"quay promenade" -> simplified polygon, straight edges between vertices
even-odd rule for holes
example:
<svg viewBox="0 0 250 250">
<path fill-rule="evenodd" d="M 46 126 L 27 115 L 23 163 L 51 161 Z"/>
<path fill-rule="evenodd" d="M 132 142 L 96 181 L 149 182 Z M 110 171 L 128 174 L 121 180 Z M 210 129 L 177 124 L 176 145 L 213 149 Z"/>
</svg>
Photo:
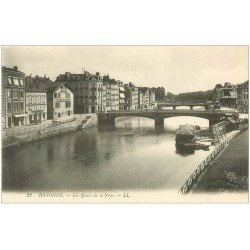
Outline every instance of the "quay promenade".
<svg viewBox="0 0 250 250">
<path fill-rule="evenodd" d="M 249 132 L 246 131 L 227 146 L 215 159 L 211 166 L 201 175 L 197 182 L 193 187 L 190 192 L 194 194 L 199 193 L 232 192 L 241 191 L 245 192 L 248 191 L 248 154 L 249 150 L 248 141 Z"/>
</svg>

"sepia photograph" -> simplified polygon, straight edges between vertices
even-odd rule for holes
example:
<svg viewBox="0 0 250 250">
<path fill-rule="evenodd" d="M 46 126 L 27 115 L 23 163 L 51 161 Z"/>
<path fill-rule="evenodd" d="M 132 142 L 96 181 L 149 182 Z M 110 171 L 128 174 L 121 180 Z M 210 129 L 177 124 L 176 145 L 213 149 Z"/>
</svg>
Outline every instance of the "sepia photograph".
<svg viewBox="0 0 250 250">
<path fill-rule="evenodd" d="M 1 123 L 2 127 L 2 203 L 225 203 L 248 203 L 249 181 L 248 153 L 249 149 L 248 132 L 249 92 L 248 65 L 249 47 L 241 45 L 200 46 L 196 45 L 190 46 L 85 46 L 16 46 L 6 45 L 1 47 L 2 53 Z"/>
</svg>

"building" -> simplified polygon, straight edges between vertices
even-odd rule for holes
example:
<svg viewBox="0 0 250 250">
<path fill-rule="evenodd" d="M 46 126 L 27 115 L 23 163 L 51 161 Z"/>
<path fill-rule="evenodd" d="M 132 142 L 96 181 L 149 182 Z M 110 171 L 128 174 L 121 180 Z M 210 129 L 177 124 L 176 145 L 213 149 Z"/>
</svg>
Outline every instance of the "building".
<svg viewBox="0 0 250 250">
<path fill-rule="evenodd" d="M 47 104 L 47 118 L 50 119 L 54 119 L 63 118 L 74 114 L 74 97 L 73 90 L 69 87 L 67 83 L 59 82 L 54 82 L 52 83 L 43 83 L 44 87 L 46 88 Z"/>
<path fill-rule="evenodd" d="M 35 83 L 27 83 L 26 81 L 26 112 L 28 116 L 27 119 L 27 124 L 35 124 L 47 120 L 47 96 L 46 92 L 47 92 L 46 88 L 43 84 Z"/>
<path fill-rule="evenodd" d="M 145 87 L 138 87 L 138 108 L 142 110 L 144 109 L 148 109 L 149 107 L 150 100 L 149 99 L 149 88 Z"/>
<path fill-rule="evenodd" d="M 37 75 L 33 77 L 31 74 L 28 76 L 26 76 L 26 84 L 32 84 L 47 83 L 51 83 L 54 81 L 50 80 L 50 79 L 48 76 L 47 78 L 45 74 L 44 77 L 41 77 Z"/>
<path fill-rule="evenodd" d="M 98 71 L 95 75 L 90 74 L 90 73 L 86 71 L 82 74 L 74 74 L 67 72 L 58 76 L 55 82 L 66 82 L 69 87 L 73 90 L 74 94 L 74 112 L 78 114 L 85 113 L 95 113 L 102 110 L 106 110 L 106 97 L 105 89 L 103 85 L 100 75 Z"/>
<path fill-rule="evenodd" d="M 125 90 L 122 82 L 120 81 L 118 81 L 119 93 L 119 110 L 125 110 Z"/>
<path fill-rule="evenodd" d="M 149 104 L 150 108 L 154 108 L 153 109 L 156 107 L 156 103 L 155 92 L 154 90 L 150 88 L 149 91 Z"/>
<path fill-rule="evenodd" d="M 241 84 L 237 85 L 237 107 L 239 111 L 244 113 L 248 113 L 249 97 L 249 92 L 248 94 L 249 86 L 249 82 L 247 81 Z"/>
<path fill-rule="evenodd" d="M 102 79 L 104 84 L 106 88 L 106 110 L 119 110 L 119 81 L 114 80 L 116 79 L 111 79 L 110 80 L 109 75 L 104 75 Z"/>
<path fill-rule="evenodd" d="M 139 105 L 139 109 L 154 109 L 155 105 L 156 105 L 155 100 L 155 92 L 154 90 L 147 87 L 139 87 L 138 90 L 138 94 L 139 102 L 138 107 Z"/>
<path fill-rule="evenodd" d="M 127 110 L 138 110 L 138 87 L 137 87 L 133 84 L 131 82 L 128 84 L 124 84 L 125 94 L 125 102 L 124 109 Z"/>
<path fill-rule="evenodd" d="M 237 95 L 237 90 L 235 86 L 230 83 L 228 83 L 226 82 L 223 87 L 221 84 L 217 84 L 214 91 L 214 102 L 218 101 L 220 102 L 222 106 L 231 107 L 236 107 Z"/>
<path fill-rule="evenodd" d="M 2 127 L 7 128 L 15 126 L 20 126 L 26 124 L 26 118 L 27 116 L 25 112 L 25 74 L 18 70 L 17 66 L 12 67 L 14 68 L 2 67 Z"/>
</svg>

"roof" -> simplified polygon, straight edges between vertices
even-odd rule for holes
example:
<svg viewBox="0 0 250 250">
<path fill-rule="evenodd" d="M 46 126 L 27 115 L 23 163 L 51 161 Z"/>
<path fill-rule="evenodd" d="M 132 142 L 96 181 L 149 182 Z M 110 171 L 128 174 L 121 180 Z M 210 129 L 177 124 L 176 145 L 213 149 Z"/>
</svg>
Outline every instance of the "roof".
<svg viewBox="0 0 250 250">
<path fill-rule="evenodd" d="M 25 74 L 24 73 L 20 71 L 16 68 L 9 68 L 11 67 L 2 66 L 2 70 L 5 71 L 11 71 L 21 73 Z"/>
<path fill-rule="evenodd" d="M 187 130 L 191 131 L 195 132 L 195 126 L 194 125 L 186 124 L 184 125 L 179 125 L 179 129 L 189 129 Z"/>
<path fill-rule="evenodd" d="M 46 92 L 47 90 L 47 88 L 43 85 L 45 84 L 35 83 L 26 83 L 25 88 L 26 92 Z"/>
<path fill-rule="evenodd" d="M 45 89 L 48 92 L 52 92 L 52 93 L 54 92 L 58 89 L 63 85 L 65 85 L 72 93 L 73 91 L 73 89 L 65 82 L 50 82 L 48 83 L 39 83 L 41 89 Z"/>
<path fill-rule="evenodd" d="M 194 135 L 195 133 L 195 126 L 188 124 L 184 124 L 186 125 L 180 125 L 179 128 L 176 133 L 178 135 Z"/>
<path fill-rule="evenodd" d="M 190 135 L 194 136 L 195 133 L 191 131 L 190 130 L 185 128 L 186 129 L 182 129 L 178 130 L 176 134 L 179 135 Z"/>
</svg>

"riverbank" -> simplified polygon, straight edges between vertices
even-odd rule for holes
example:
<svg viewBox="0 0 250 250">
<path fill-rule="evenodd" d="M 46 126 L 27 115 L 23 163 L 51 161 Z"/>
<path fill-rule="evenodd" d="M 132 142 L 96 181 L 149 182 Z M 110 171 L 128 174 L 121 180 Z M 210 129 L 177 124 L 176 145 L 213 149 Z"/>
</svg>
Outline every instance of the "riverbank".
<svg viewBox="0 0 250 250">
<path fill-rule="evenodd" d="M 15 146 L 19 146 L 33 141 L 44 140 L 56 136 L 60 136 L 64 134 L 71 133 L 77 131 L 78 126 L 81 125 L 81 129 L 85 129 L 89 127 L 97 125 L 97 114 L 91 114 L 89 115 L 75 115 L 73 121 L 66 123 L 53 126 L 49 126 L 49 124 L 40 125 L 31 127 L 24 128 L 20 127 L 20 129 L 11 129 L 7 131 L 2 131 L 2 148 L 6 148 Z"/>
<path fill-rule="evenodd" d="M 248 148 L 249 150 L 248 142 L 248 138 L 249 132 L 247 131 L 238 137 L 227 146 L 214 160 L 209 168 L 200 176 L 195 185 L 191 190 L 192 193 L 211 193 L 236 192 L 240 191 L 247 192 L 248 190 Z"/>
</svg>

